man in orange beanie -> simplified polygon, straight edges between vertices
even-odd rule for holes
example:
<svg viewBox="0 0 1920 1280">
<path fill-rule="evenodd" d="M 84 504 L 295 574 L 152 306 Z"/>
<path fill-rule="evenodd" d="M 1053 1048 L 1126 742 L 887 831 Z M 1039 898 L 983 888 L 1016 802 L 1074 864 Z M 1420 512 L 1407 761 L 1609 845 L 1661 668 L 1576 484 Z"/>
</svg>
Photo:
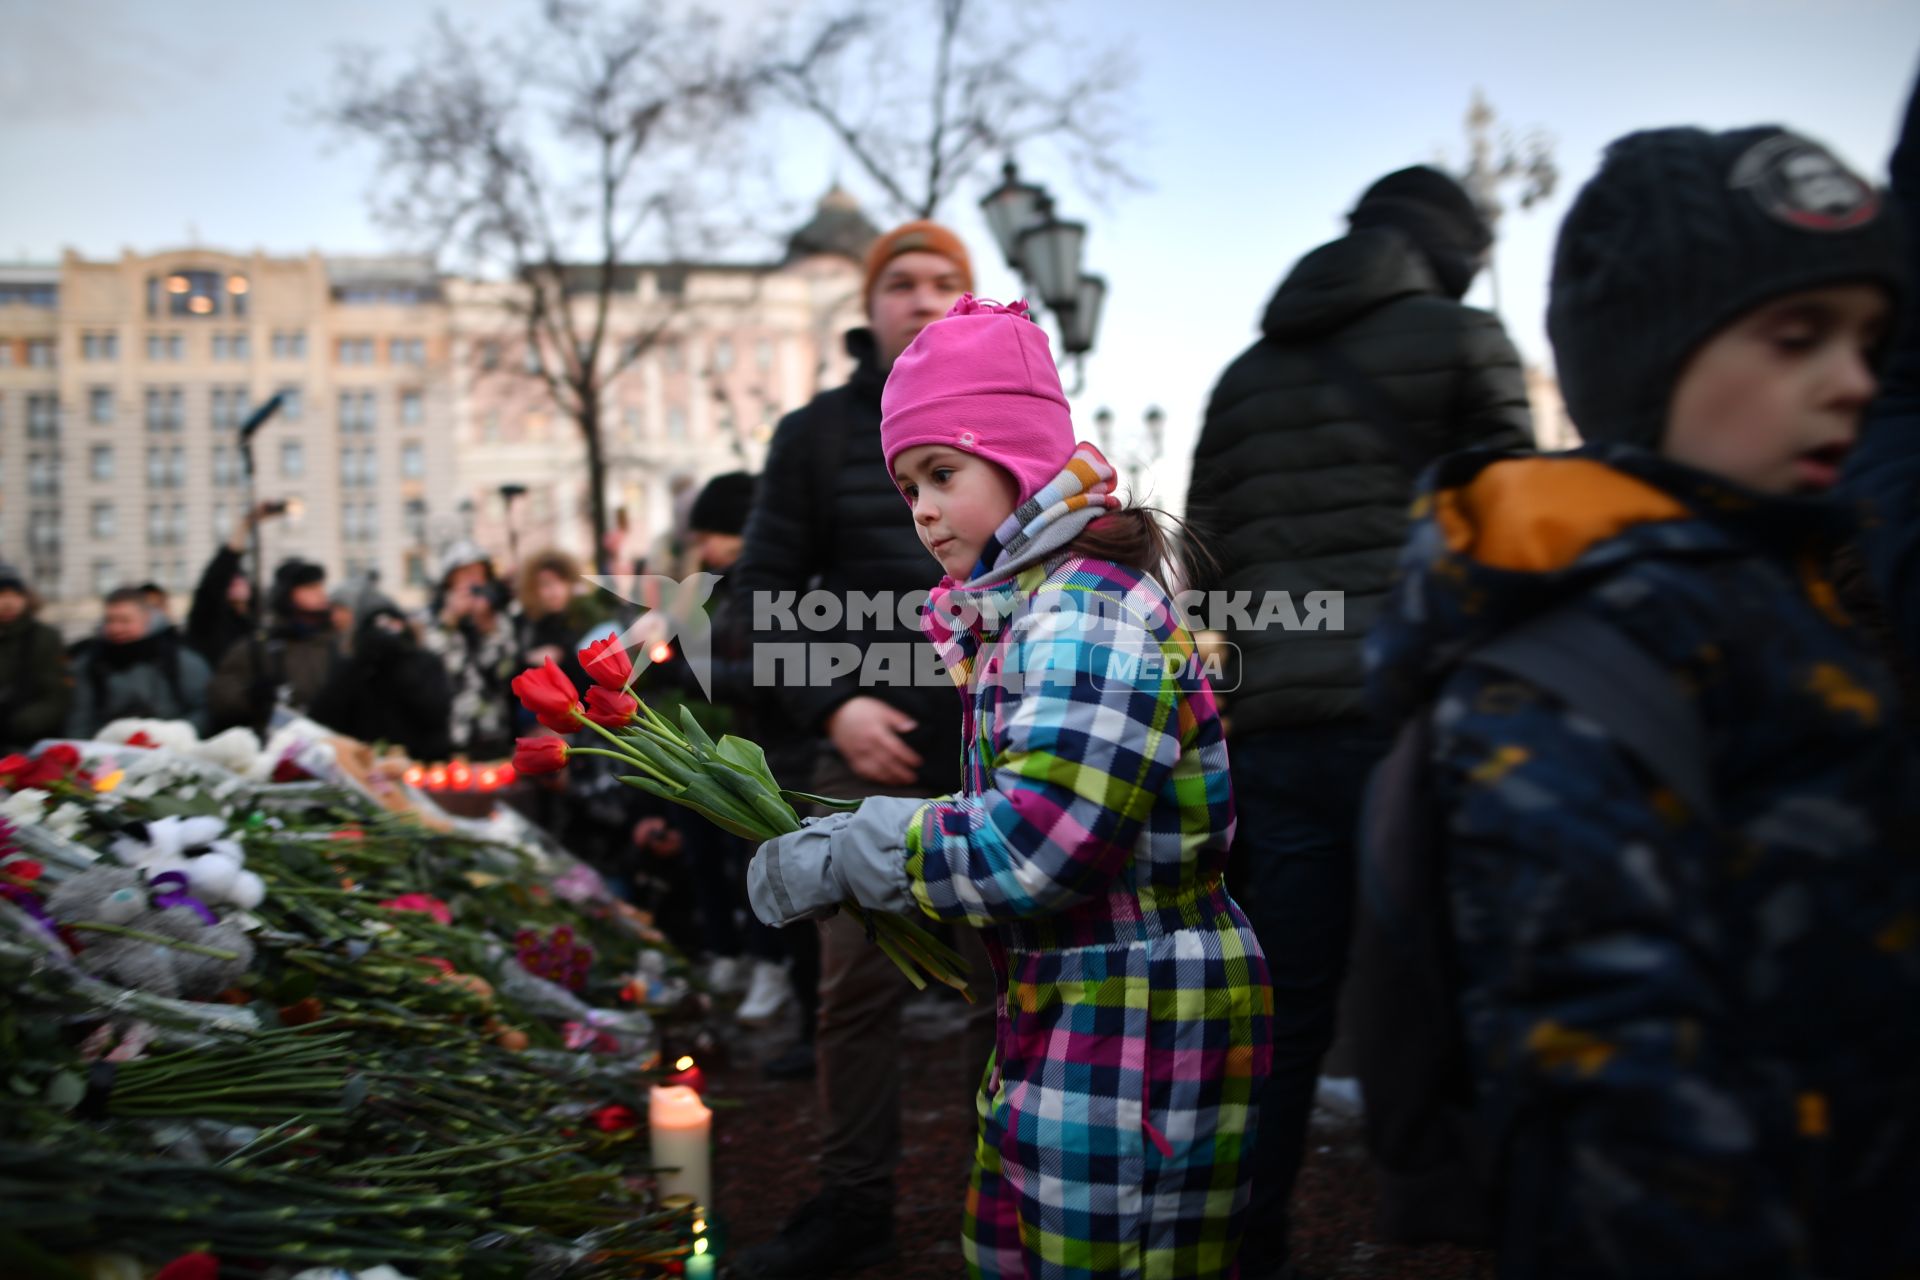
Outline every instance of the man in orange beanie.
<svg viewBox="0 0 1920 1280">
<path fill-rule="evenodd" d="M 879 236 L 865 254 L 864 299 L 870 326 L 846 335 L 857 366 L 848 384 L 822 393 L 778 425 L 747 524 L 736 586 L 743 593 L 804 593 L 814 586 L 847 600 L 851 593 L 891 593 L 893 600 L 934 586 L 940 572 L 905 519 L 880 446 L 881 393 L 894 362 L 923 328 L 941 318 L 973 282 L 968 252 L 951 230 L 930 221 L 914 221 Z M 734 1253 L 731 1270 L 752 1280 L 795 1280 L 865 1267 L 893 1256 L 893 1171 L 900 1154 L 900 1009 L 910 989 L 901 974 L 844 914 L 819 925 L 817 1056 L 822 1137 L 820 1172 L 823 1188 L 774 1239 Z M 795 684 L 769 691 L 814 747 L 809 760 L 774 764 L 783 784 L 841 798 L 943 794 L 958 787 L 959 715 L 951 686 L 865 685 L 851 672 L 829 684 Z M 761 643 L 886 646 L 888 652 L 915 652 L 925 641 L 894 612 L 831 631 L 771 631 L 756 637 Z M 983 1068 L 992 1044 L 993 985 L 986 957 L 972 930 L 962 930 L 978 993 L 968 1037 L 970 1068 Z M 767 1064 L 770 1074 L 801 1075 L 814 1067 L 815 1053 L 805 1043 Z M 813 995 L 811 976 L 796 962 L 795 988 L 804 998 Z"/>
</svg>

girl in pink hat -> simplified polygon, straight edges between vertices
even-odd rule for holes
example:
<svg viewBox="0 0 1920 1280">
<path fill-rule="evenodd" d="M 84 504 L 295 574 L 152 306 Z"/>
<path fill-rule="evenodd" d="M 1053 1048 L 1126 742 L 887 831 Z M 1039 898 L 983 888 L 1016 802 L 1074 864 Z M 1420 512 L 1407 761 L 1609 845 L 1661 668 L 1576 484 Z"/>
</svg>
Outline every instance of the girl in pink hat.
<svg viewBox="0 0 1920 1280">
<path fill-rule="evenodd" d="M 971 1274 L 996 1277 L 1221 1276 L 1232 1274 L 1249 1190 L 1243 1155 L 1268 1067 L 1271 996 L 1264 956 L 1221 881 L 1234 826 L 1224 732 L 1211 690 L 1166 591 L 1153 577 L 1168 549 L 1151 512 L 1120 506 L 1111 467 L 1091 444 L 1077 443 L 1045 334 L 1024 312 L 966 298 L 920 334 L 894 365 L 883 396 L 882 438 L 888 464 L 924 543 L 945 572 L 923 624 L 963 697 L 963 792 L 931 801 L 881 796 L 761 846 L 749 878 L 756 912 L 776 925 L 824 913 L 850 897 L 871 908 L 923 912 L 984 931 L 1000 991 L 997 1049 L 981 1088 L 979 1146 L 967 1196 L 964 1248 Z"/>
</svg>

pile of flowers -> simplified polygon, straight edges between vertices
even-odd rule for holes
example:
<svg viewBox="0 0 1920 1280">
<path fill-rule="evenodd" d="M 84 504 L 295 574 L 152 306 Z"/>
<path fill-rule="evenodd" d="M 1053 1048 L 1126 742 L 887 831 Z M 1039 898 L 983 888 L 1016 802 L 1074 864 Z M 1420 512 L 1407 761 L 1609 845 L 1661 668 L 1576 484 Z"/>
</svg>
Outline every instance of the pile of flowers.
<svg viewBox="0 0 1920 1280">
<path fill-rule="evenodd" d="M 305 750 L 245 761 L 252 778 L 167 745 L 136 743 L 134 731 L 117 745 L 59 744 L 0 763 L 0 980 L 10 997 L 0 1030 L 10 1087 L 0 1097 L 0 1255 L 44 1261 L 124 1257 L 130 1276 L 356 1274 L 391 1277 L 668 1276 L 690 1249 L 690 1207 L 657 1203 L 648 1165 L 644 1102 L 659 1056 L 658 1009 L 634 1006 L 631 974 L 686 968 L 641 915 L 611 896 L 592 869 L 548 847 L 500 842 L 456 825 L 432 828 L 336 781 L 271 782 L 277 765 L 295 755 L 323 771 L 327 761 Z"/>
</svg>

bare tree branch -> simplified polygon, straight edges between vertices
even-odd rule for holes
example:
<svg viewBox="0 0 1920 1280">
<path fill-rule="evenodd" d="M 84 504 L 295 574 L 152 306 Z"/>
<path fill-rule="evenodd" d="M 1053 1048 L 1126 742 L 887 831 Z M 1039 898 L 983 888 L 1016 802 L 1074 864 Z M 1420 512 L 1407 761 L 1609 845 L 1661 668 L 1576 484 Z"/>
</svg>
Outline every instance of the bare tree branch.
<svg viewBox="0 0 1920 1280">
<path fill-rule="evenodd" d="M 1042 142 L 1063 154 L 1078 183 L 1098 201 L 1116 189 L 1142 185 L 1118 154 L 1133 130 L 1128 111 L 1138 68 L 1124 51 L 1113 47 L 1084 53 L 1035 15 L 1035 0 L 918 0 L 934 9 L 930 50 L 914 3 L 881 16 L 862 0 L 849 0 L 793 41 L 793 53 L 766 58 L 765 82 L 780 98 L 817 119 L 900 217 L 930 217 L 994 157 Z M 864 49 L 871 54 L 867 76 L 849 77 L 844 64 Z M 872 103 L 860 104 L 850 80 L 877 94 Z M 1059 66 L 1043 65 L 1042 53 L 1053 53 Z M 911 58 L 915 49 L 929 49 L 923 62 Z M 989 34 L 1000 32 L 1007 36 L 989 44 Z"/>
<path fill-rule="evenodd" d="M 659 262 L 679 261 L 690 248 L 713 245 L 725 229 L 709 190 L 758 102 L 767 74 L 726 49 L 717 20 L 704 12 L 633 0 L 540 0 L 534 19 L 509 40 L 479 41 L 440 13 L 408 66 L 389 70 L 366 51 L 348 51 L 337 62 L 334 87 L 309 115 L 336 136 L 373 146 L 383 175 L 372 205 L 381 224 L 417 243 L 432 244 L 457 267 L 498 282 L 528 357 L 529 374 L 579 430 L 586 457 L 596 561 L 605 568 L 608 522 L 603 422 L 612 382 L 671 329 L 675 300 L 613 351 L 616 295 L 635 275 L 621 266 L 648 247 Z M 848 37 L 830 30 L 822 33 L 824 57 Z"/>
</svg>

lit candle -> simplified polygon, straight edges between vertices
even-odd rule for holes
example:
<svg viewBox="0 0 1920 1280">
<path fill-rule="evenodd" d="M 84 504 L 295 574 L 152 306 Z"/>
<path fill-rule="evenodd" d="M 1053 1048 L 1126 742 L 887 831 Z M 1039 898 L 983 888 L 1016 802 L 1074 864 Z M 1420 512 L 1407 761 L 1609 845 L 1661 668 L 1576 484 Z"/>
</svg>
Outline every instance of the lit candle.
<svg viewBox="0 0 1920 1280">
<path fill-rule="evenodd" d="M 703 1238 L 695 1240 L 694 1252 L 687 1257 L 684 1270 L 685 1280 L 713 1280 L 715 1273 L 715 1260 L 708 1251 L 708 1241 Z"/>
<path fill-rule="evenodd" d="M 666 1083 L 670 1085 L 685 1086 L 704 1096 L 705 1081 L 704 1074 L 690 1055 L 678 1058 L 674 1064 L 674 1074 L 669 1077 Z"/>
<path fill-rule="evenodd" d="M 703 1105 L 697 1091 L 684 1085 L 652 1086 L 649 1111 L 652 1162 L 656 1167 L 659 1192 L 663 1196 L 681 1193 L 690 1195 L 702 1206 L 711 1202 L 710 1139 L 711 1111 Z"/>
</svg>

